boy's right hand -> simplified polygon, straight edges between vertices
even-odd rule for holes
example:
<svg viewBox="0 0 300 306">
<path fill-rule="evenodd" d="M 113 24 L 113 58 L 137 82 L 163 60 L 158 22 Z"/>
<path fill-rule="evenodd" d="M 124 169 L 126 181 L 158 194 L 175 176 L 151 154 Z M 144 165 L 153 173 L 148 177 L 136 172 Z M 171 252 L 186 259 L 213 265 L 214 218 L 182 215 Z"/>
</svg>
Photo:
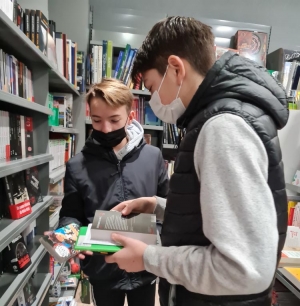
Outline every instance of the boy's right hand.
<svg viewBox="0 0 300 306">
<path fill-rule="evenodd" d="M 155 207 L 156 209 L 157 202 L 155 197 L 142 197 L 132 200 L 130 200 L 122 202 L 113 208 L 114 209 L 111 210 L 120 212 L 125 216 L 130 214 L 131 213 L 147 213 L 151 214 L 154 213 Z"/>
</svg>

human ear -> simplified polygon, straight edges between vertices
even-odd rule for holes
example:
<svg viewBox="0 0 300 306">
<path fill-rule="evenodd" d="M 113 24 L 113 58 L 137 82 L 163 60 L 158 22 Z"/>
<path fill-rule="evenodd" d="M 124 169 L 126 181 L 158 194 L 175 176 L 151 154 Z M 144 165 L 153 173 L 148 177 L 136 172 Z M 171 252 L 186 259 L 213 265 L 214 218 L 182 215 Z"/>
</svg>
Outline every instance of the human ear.
<svg viewBox="0 0 300 306">
<path fill-rule="evenodd" d="M 135 113 L 132 109 L 132 112 L 131 110 L 128 116 L 128 120 L 127 124 L 130 125 L 132 124 L 132 122 L 135 118 Z"/>
<path fill-rule="evenodd" d="M 177 85 L 179 86 L 181 85 L 186 73 L 185 66 L 183 60 L 179 57 L 174 55 L 170 55 L 172 56 L 169 56 L 168 61 L 169 68 L 174 68 L 170 70 L 176 71 L 175 72 L 175 74 Z"/>
</svg>

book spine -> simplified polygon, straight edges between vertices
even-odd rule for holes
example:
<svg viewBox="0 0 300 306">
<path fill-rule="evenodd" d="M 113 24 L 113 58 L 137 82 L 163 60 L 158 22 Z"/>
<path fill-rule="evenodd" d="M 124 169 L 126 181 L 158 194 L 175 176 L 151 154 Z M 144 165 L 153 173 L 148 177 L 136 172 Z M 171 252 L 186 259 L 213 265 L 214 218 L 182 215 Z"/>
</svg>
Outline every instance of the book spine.
<svg viewBox="0 0 300 306">
<path fill-rule="evenodd" d="M 31 29 L 30 16 L 30 11 L 29 9 L 25 9 L 24 27 L 24 31 L 26 36 L 30 39 L 31 39 L 31 32 L 30 27 Z"/>
<path fill-rule="evenodd" d="M 40 10 L 36 10 L 35 19 L 35 30 L 36 28 L 35 35 L 35 42 L 36 46 L 40 49 L 40 43 L 39 45 L 40 40 L 39 38 L 41 27 L 41 12 Z"/>
<path fill-rule="evenodd" d="M 133 64 L 137 53 L 137 49 L 135 49 L 134 52 L 134 54 L 131 62 L 130 65 L 128 72 L 125 78 L 124 83 L 125 85 L 129 86 L 129 83 L 131 79 L 131 73 L 133 68 Z"/>
<path fill-rule="evenodd" d="M 31 39 L 34 44 L 36 43 L 35 40 L 35 35 L 36 31 L 35 26 L 35 10 L 31 10 L 30 12 L 31 26 Z"/>
<path fill-rule="evenodd" d="M 124 52 L 122 51 L 120 51 L 119 54 L 116 66 L 114 73 L 114 76 L 112 77 L 117 78 L 118 73 L 121 63 Z"/>
<path fill-rule="evenodd" d="M 22 156 L 22 143 L 21 126 L 21 117 L 20 115 L 16 115 L 16 129 L 17 133 L 16 150 L 16 158 L 21 158 Z"/>
<path fill-rule="evenodd" d="M 98 46 L 98 54 L 96 55 L 98 58 L 98 82 L 99 84 L 102 80 L 102 73 L 103 65 L 102 61 L 103 53 L 103 46 L 99 45 L 101 46 Z"/>
<path fill-rule="evenodd" d="M 8 203 L 9 205 L 13 205 L 15 204 L 14 201 L 12 191 L 12 187 L 11 185 L 8 177 L 5 177 L 5 185 L 6 191 L 8 198 Z"/>
<path fill-rule="evenodd" d="M 33 121 L 31 117 L 25 117 L 25 129 L 26 147 L 26 157 L 30 157 L 33 156 L 34 152 L 33 141 Z"/>
<path fill-rule="evenodd" d="M 107 78 L 111 78 L 112 76 L 112 61 L 113 53 L 112 55 L 113 49 L 112 41 L 109 40 L 107 43 L 107 59 L 106 76 Z"/>
<path fill-rule="evenodd" d="M 107 68 L 107 48 L 108 42 L 105 40 L 103 40 L 103 45 L 102 62 L 102 78 L 106 78 Z"/>
<path fill-rule="evenodd" d="M 21 155 L 23 159 L 24 158 L 26 157 L 26 146 L 25 129 L 25 118 L 24 116 L 20 116 L 21 126 L 21 153 L 22 151 Z"/>
</svg>

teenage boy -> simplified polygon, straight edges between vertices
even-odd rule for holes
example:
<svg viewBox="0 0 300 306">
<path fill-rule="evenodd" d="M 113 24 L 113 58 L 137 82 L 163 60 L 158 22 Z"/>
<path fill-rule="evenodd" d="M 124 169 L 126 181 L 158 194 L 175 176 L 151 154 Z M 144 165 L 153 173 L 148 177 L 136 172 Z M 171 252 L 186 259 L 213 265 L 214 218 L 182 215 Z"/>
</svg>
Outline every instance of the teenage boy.
<svg viewBox="0 0 300 306">
<path fill-rule="evenodd" d="M 155 114 L 163 121 L 176 124 L 187 131 L 180 144 L 166 204 L 161 198 L 139 199 L 122 203 L 114 208 L 126 214 L 132 210 L 152 213 L 154 209 L 158 217 L 163 220 L 162 241 L 163 247 L 146 245 L 140 242 L 117 235 L 112 237 L 124 245 L 124 249 L 105 260 L 117 263 L 121 269 L 132 272 L 146 270 L 162 278 L 160 285 L 161 306 L 167 306 L 170 292 L 171 301 L 177 306 L 271 306 L 271 290 L 277 264 L 281 254 L 287 230 L 287 202 L 281 153 L 277 131 L 286 125 L 288 118 L 287 100 L 284 90 L 263 68 L 250 60 L 229 52 L 215 63 L 214 38 L 210 27 L 192 18 L 170 17 L 154 25 L 136 56 L 132 74 L 134 80 L 141 73 L 145 85 L 152 94 L 150 104 Z"/>
<path fill-rule="evenodd" d="M 168 178 L 161 152 L 158 148 L 145 144 L 143 137 L 144 133 L 142 127 L 134 118 L 134 113 L 131 109 L 133 97 L 129 89 L 118 80 L 110 79 L 104 79 L 101 83 L 94 85 L 86 96 L 90 109 L 93 128 L 92 134 L 87 140 L 82 152 L 78 154 L 67 163 L 65 179 L 65 194 L 62 204 L 59 227 L 74 222 L 82 226 L 86 226 L 93 221 L 95 210 L 110 210 L 122 201 L 144 196 L 148 197 L 156 194 L 161 197 L 166 197 L 168 189 Z M 145 271 L 138 273 L 127 273 L 116 265 L 107 265 L 103 256 L 95 254 L 91 256 L 81 256 L 83 272 L 88 275 L 93 288 L 93 293 L 95 300 L 95 306 L 123 306 L 126 294 L 129 306 L 154 306 L 155 296 L 155 276 Z"/>
</svg>

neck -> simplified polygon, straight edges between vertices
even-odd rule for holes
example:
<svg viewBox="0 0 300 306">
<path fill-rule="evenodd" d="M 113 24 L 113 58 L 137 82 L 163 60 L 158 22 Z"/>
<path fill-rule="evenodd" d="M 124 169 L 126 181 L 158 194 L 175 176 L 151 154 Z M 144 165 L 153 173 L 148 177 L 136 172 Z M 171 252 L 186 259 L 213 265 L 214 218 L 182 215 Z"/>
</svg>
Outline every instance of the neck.
<svg viewBox="0 0 300 306">
<path fill-rule="evenodd" d="M 194 74 L 190 75 L 189 79 L 186 80 L 186 83 L 189 84 L 185 89 L 185 93 L 183 97 L 181 99 L 186 109 L 194 96 L 199 87 L 203 81 L 204 79 L 205 78 L 197 73 L 192 73 Z M 180 97 L 180 94 L 179 95 Z"/>
<path fill-rule="evenodd" d="M 114 152 L 117 152 L 121 150 L 128 142 L 128 140 L 126 136 L 121 142 L 121 143 L 117 145 L 117 146 L 113 148 Z"/>
</svg>

